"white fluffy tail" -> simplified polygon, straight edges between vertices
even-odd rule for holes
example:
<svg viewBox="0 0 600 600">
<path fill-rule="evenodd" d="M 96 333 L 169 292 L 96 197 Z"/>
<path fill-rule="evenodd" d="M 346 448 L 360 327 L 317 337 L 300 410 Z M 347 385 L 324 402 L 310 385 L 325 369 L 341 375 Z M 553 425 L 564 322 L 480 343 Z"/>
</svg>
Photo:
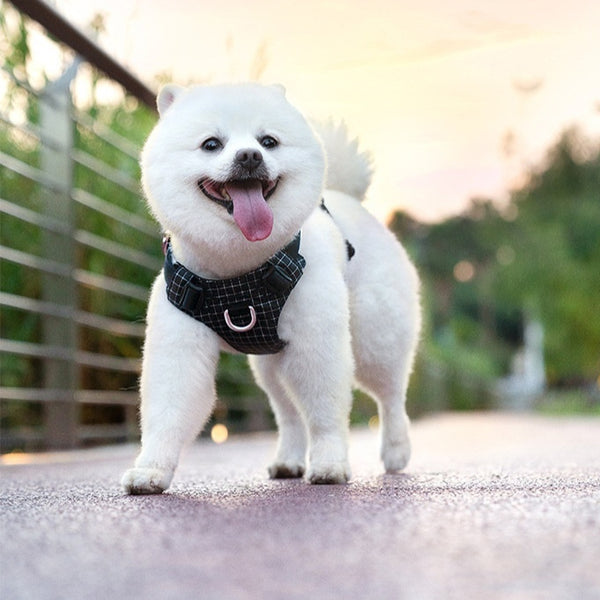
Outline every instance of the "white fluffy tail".
<svg viewBox="0 0 600 600">
<path fill-rule="evenodd" d="M 315 123 L 315 128 L 323 143 L 327 159 L 327 165 L 326 188 L 345 193 L 362 201 L 370 184 L 372 175 L 371 160 L 369 153 L 358 150 L 358 139 L 350 139 L 345 123 L 336 123 L 331 120 L 323 123 Z"/>
</svg>

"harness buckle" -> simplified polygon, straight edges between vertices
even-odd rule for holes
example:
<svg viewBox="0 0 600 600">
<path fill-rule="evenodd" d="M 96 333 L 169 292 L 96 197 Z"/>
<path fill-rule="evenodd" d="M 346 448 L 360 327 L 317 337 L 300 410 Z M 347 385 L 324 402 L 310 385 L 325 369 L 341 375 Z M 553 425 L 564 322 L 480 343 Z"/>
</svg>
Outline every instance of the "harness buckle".
<svg viewBox="0 0 600 600">
<path fill-rule="evenodd" d="M 287 292 L 294 284 L 294 280 L 278 265 L 270 264 L 269 270 L 264 274 L 263 280 L 267 286 L 271 288 L 271 290 L 279 294 Z"/>
<path fill-rule="evenodd" d="M 201 308 L 204 303 L 204 290 L 202 286 L 189 281 L 185 288 L 184 288 L 180 304 L 182 309 L 193 314 Z"/>
</svg>

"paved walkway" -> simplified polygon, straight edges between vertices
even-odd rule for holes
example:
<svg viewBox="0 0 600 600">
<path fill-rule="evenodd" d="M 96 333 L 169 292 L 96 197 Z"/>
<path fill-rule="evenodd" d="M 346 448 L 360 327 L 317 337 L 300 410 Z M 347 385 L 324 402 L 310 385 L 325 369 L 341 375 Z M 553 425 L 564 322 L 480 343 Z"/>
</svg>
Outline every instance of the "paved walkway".
<svg viewBox="0 0 600 600">
<path fill-rule="evenodd" d="M 554 419 L 512 414 L 444 415 L 420 421 L 413 426 L 414 454 L 408 472 L 396 476 L 380 475 L 375 434 L 368 431 L 353 431 L 352 448 L 353 481 L 345 486 L 311 486 L 299 481 L 268 481 L 264 470 L 274 448 L 273 435 L 239 437 L 219 446 L 207 441 L 194 445 L 185 456 L 169 494 L 151 497 L 126 497 L 116 483 L 136 452 L 132 446 L 35 457 L 31 464 L 1 467 L 0 596 L 3 600 L 201 599 L 206 600 L 270 599 L 479 600 L 598 600 L 600 596 L 600 419 Z"/>
</svg>

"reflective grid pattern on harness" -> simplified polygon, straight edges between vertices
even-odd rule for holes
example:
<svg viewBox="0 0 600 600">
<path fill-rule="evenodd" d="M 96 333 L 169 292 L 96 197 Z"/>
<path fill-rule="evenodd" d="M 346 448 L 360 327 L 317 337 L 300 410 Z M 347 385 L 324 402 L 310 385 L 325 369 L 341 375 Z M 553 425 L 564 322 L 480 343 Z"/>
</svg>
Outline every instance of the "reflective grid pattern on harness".
<svg viewBox="0 0 600 600">
<path fill-rule="evenodd" d="M 294 240 L 257 269 L 238 277 L 220 280 L 206 279 L 195 274 L 174 260 L 170 243 L 166 241 L 164 274 L 167 285 L 167 296 L 170 302 L 187 314 L 208 326 L 236 350 L 248 354 L 268 354 L 277 353 L 285 347 L 286 342 L 280 339 L 276 331 L 281 311 L 289 295 L 301 277 L 306 263 L 304 258 L 299 254 L 300 238 L 299 232 Z"/>
</svg>

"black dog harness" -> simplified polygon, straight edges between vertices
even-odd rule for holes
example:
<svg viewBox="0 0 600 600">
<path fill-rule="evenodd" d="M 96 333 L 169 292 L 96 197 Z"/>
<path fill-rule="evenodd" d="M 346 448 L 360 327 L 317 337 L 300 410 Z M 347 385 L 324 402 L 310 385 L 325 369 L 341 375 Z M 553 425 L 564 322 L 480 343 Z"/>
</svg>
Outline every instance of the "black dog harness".
<svg viewBox="0 0 600 600">
<path fill-rule="evenodd" d="M 348 239 L 345 239 L 346 248 L 347 252 L 347 258 L 349 262 L 355 254 L 355 250 L 354 246 L 350 243 Z M 333 221 L 333 217 L 326 206 L 323 197 L 321 200 L 320 207 L 326 214 L 330 216 Z"/>
<path fill-rule="evenodd" d="M 176 307 L 209 327 L 236 350 L 248 354 L 272 354 L 281 351 L 287 343 L 278 337 L 277 327 L 281 311 L 289 295 L 302 276 L 306 261 L 299 252 L 300 231 L 292 242 L 279 251 L 265 263 L 253 271 L 234 278 L 219 280 L 206 279 L 195 274 L 174 259 L 169 237 L 164 240 L 165 263 L 164 268 L 168 300 Z"/>
</svg>

